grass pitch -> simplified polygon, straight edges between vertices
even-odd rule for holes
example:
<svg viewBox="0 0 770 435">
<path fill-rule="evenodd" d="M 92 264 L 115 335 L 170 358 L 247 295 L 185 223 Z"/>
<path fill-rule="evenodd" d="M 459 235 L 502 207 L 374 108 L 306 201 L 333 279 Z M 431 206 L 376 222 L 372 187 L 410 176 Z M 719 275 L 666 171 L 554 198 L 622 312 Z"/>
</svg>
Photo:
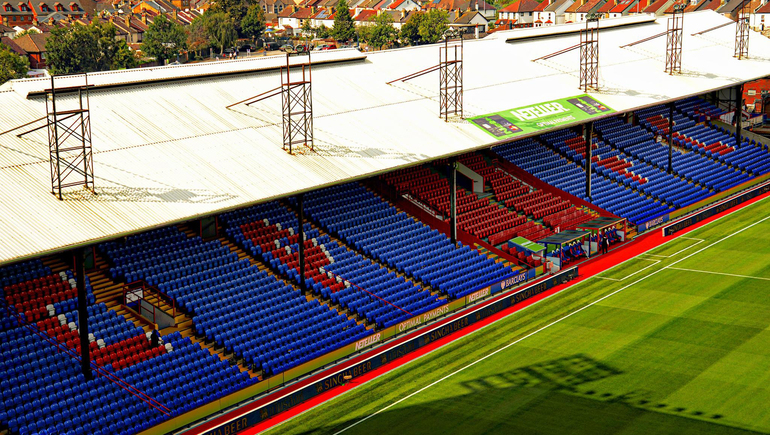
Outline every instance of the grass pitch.
<svg viewBox="0 0 770 435">
<path fill-rule="evenodd" d="M 770 199 L 757 203 L 709 225 L 585 281 L 412 362 L 272 429 L 271 434 L 431 434 L 454 433 L 467 435 L 493 433 L 530 434 L 725 434 L 770 433 Z"/>
</svg>

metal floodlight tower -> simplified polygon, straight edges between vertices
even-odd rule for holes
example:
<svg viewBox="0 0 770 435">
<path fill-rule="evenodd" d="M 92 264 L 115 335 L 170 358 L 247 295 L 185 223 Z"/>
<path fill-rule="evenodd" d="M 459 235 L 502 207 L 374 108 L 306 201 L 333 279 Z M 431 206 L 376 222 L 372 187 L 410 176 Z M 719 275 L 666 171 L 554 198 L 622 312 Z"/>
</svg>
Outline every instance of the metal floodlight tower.
<svg viewBox="0 0 770 435">
<path fill-rule="evenodd" d="M 599 14 L 593 13 L 586 16 L 586 28 L 580 31 L 580 64 L 579 69 L 580 83 L 580 87 L 585 93 L 590 89 L 598 90 L 599 86 L 598 81 L 599 53 Z"/>
<path fill-rule="evenodd" d="M 683 3 L 674 4 L 672 17 L 668 18 L 667 34 L 666 57 L 665 70 L 668 74 L 681 73 L 682 56 L 683 26 L 684 12 L 686 5 Z"/>
<path fill-rule="evenodd" d="M 439 70 L 439 99 L 440 105 L 439 114 L 447 123 L 450 115 L 458 115 L 463 118 L 463 40 L 461 32 L 450 29 L 444 33 L 444 42 L 439 47 L 439 64 L 391 81 L 385 82 L 389 85 L 399 81 L 404 82 Z"/>
<path fill-rule="evenodd" d="M 739 9 L 736 24 L 735 49 L 734 55 L 737 59 L 748 58 L 749 56 L 749 12 L 748 7 L 750 3 L 749 0 L 743 0 Z"/>
<path fill-rule="evenodd" d="M 283 136 L 283 149 L 293 154 L 293 145 L 303 145 L 313 151 L 313 121 L 312 98 L 312 74 L 310 58 L 310 52 L 307 51 L 308 63 L 291 65 L 290 60 L 291 53 L 287 53 L 286 60 L 286 66 L 281 68 L 281 89 Z M 295 82 L 291 78 L 291 70 L 295 70 Z"/>
<path fill-rule="evenodd" d="M 462 119 L 463 115 L 463 42 L 462 33 L 451 31 L 446 32 L 443 45 L 439 49 L 439 85 L 440 115 L 447 122 L 450 115 L 459 115 Z"/>
<path fill-rule="evenodd" d="M 229 109 L 240 104 L 250 105 L 281 94 L 282 110 L 283 149 L 293 155 L 295 145 L 303 145 L 313 151 L 313 120 L 312 97 L 312 69 L 309 51 L 286 52 L 286 65 L 280 67 L 281 85 L 258 95 L 226 106 Z M 306 63 L 291 63 L 290 58 L 295 55 L 307 55 L 308 59 Z"/>
<path fill-rule="evenodd" d="M 68 187 L 83 186 L 95 194 L 94 180 L 91 131 L 89 89 L 94 85 L 88 85 L 87 74 L 84 74 L 85 82 L 84 86 L 79 86 L 56 89 L 55 84 L 55 77 L 51 75 L 51 88 L 45 90 L 46 98 L 46 115 L 48 135 L 52 193 L 62 201 L 62 191 Z M 65 110 L 57 110 L 57 92 L 72 92 L 77 91 L 78 108 Z"/>
</svg>

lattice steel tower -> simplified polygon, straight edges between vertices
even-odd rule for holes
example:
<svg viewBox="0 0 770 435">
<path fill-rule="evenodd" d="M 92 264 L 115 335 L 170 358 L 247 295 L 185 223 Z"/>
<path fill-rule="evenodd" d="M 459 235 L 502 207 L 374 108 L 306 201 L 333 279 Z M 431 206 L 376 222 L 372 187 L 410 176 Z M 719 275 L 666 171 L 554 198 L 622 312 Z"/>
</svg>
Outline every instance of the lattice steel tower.
<svg viewBox="0 0 770 435">
<path fill-rule="evenodd" d="M 292 154 L 294 145 L 303 145 L 313 151 L 313 120 L 312 97 L 312 68 L 310 60 L 310 53 L 307 52 L 308 61 L 304 63 L 291 65 L 290 60 L 290 54 L 287 53 L 286 66 L 281 68 L 281 89 L 283 136 L 283 149 Z M 292 70 L 294 70 L 294 81 L 292 81 Z"/>
<path fill-rule="evenodd" d="M 739 60 L 743 58 L 748 58 L 749 54 L 749 4 L 750 4 L 749 0 L 743 0 L 739 9 L 736 24 L 735 49 L 734 57 L 738 58 Z"/>
<path fill-rule="evenodd" d="M 670 74 L 681 73 L 682 58 L 683 24 L 685 4 L 681 3 L 676 3 L 674 7 L 672 16 L 668 20 L 667 33 L 666 56 L 665 71 Z"/>
<path fill-rule="evenodd" d="M 51 88 L 45 90 L 46 96 L 46 114 L 48 135 L 52 193 L 62 200 L 62 191 L 68 187 L 83 186 L 95 194 L 94 181 L 90 111 L 89 89 L 94 86 L 88 84 L 87 74 L 84 74 L 85 84 L 81 86 L 62 88 L 56 89 L 55 84 L 55 77 L 51 75 Z M 58 101 L 59 105 L 57 109 L 57 92 L 77 92 L 78 107 L 61 110 L 62 101 Z"/>
<path fill-rule="evenodd" d="M 599 86 L 598 79 L 599 57 L 599 18 L 598 14 L 588 14 L 586 21 L 586 28 L 581 30 L 580 35 L 580 64 L 579 69 L 580 83 L 580 87 L 586 93 L 589 89 L 598 90 Z"/>
<path fill-rule="evenodd" d="M 462 119 L 463 115 L 463 41 L 462 34 L 454 38 L 449 33 L 439 51 L 440 114 L 447 122 L 450 115 L 459 115 Z"/>
</svg>

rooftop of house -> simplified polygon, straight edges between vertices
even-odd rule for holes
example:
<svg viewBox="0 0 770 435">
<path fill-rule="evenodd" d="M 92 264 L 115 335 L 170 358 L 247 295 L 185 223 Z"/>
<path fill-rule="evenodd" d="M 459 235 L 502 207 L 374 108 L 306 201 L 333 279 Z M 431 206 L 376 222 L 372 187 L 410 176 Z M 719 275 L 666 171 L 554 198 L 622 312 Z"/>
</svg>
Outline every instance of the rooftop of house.
<svg viewBox="0 0 770 435">
<path fill-rule="evenodd" d="M 26 56 L 27 52 L 12 39 L 5 36 L 0 36 L 0 44 L 4 45 L 9 48 L 12 52 L 17 53 L 15 54 Z"/>
<path fill-rule="evenodd" d="M 605 4 L 606 0 L 588 0 L 585 4 L 578 8 L 576 12 L 579 13 L 588 13 Z"/>
<path fill-rule="evenodd" d="M 535 0 L 517 0 L 512 3 L 499 11 L 504 12 L 517 13 L 528 12 L 533 12 L 538 7 L 539 3 Z"/>
<path fill-rule="evenodd" d="M 14 39 L 14 42 L 20 47 L 28 53 L 42 53 L 46 51 L 45 46 L 48 37 L 52 34 L 48 33 L 29 33 L 21 37 Z"/>
<path fill-rule="evenodd" d="M 561 8 L 567 3 L 571 4 L 569 5 L 574 4 L 574 0 L 557 0 L 553 2 L 550 5 L 545 8 L 545 11 L 552 12 L 554 12 Z"/>
</svg>

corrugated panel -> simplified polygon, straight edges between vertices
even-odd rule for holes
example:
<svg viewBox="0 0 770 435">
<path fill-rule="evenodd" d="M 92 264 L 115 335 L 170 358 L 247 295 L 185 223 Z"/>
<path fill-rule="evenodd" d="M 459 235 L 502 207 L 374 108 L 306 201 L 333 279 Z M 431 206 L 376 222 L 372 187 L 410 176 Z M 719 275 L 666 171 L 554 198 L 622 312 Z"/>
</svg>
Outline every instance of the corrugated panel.
<svg viewBox="0 0 770 435">
<path fill-rule="evenodd" d="M 292 157 L 281 150 L 280 99 L 226 110 L 229 104 L 278 86 L 280 82 L 277 72 L 257 72 L 97 90 L 91 93 L 94 152 L 97 197 L 82 191 L 70 191 L 62 202 L 50 195 L 47 139 L 45 129 L 19 139 L 12 135 L 0 135 L 0 212 L 5 217 L 0 228 L 0 263 L 159 226 L 349 180 L 491 145 L 491 137 L 465 121 L 445 123 L 438 118 L 437 75 L 425 76 L 406 83 L 387 85 L 388 81 L 438 63 L 437 46 L 426 46 L 369 54 L 365 61 L 324 66 L 313 70 L 316 152 Z M 732 58 L 733 28 L 727 27 L 695 38 L 689 34 L 721 24 L 727 19 L 712 12 L 688 14 L 684 31 L 683 75 L 670 77 L 663 72 L 664 39 L 657 40 L 624 50 L 618 46 L 664 31 L 667 21 L 603 31 L 601 38 L 601 91 L 596 97 L 620 112 L 725 87 L 770 74 L 770 62 L 760 54 L 770 52 L 770 41 L 764 38 L 752 38 L 752 59 L 739 61 Z M 468 42 L 465 47 L 465 114 L 472 116 L 581 93 L 577 87 L 577 52 L 540 63 L 530 60 L 575 44 L 578 35 L 572 35 L 506 43 L 504 38 Z M 49 85 L 43 80 L 13 81 L 10 91 L 0 92 L 0 132 L 45 114 L 42 97 L 25 98 Z M 254 68 L 241 61 L 203 65 L 93 74 L 93 83 L 110 84 L 169 78 L 182 71 L 186 77 Z M 327 59 L 359 56 L 348 50 L 341 50 Z M 72 104 L 75 97 L 66 94 L 59 104 Z M 252 62 L 279 62 L 269 58 Z"/>
</svg>

